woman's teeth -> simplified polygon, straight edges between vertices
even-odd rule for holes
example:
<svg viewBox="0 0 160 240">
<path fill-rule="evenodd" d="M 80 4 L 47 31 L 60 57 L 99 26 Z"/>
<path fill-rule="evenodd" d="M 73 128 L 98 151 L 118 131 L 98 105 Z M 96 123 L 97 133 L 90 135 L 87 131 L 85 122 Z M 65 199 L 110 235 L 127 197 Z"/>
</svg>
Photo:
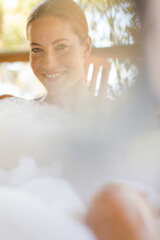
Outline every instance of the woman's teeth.
<svg viewBox="0 0 160 240">
<path fill-rule="evenodd" d="M 45 77 L 50 78 L 55 78 L 63 75 L 65 73 L 63 72 L 59 73 L 53 74 L 45 74 Z"/>
</svg>

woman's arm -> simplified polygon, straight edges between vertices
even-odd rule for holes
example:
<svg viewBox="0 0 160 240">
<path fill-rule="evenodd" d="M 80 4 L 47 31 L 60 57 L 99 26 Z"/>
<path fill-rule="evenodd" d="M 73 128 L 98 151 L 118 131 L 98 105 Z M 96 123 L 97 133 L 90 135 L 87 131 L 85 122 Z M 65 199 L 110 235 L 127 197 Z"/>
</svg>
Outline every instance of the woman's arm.
<svg viewBox="0 0 160 240">
<path fill-rule="evenodd" d="M 5 94 L 6 95 L 1 95 L 0 98 L 0 100 L 7 98 L 14 97 L 13 95 Z"/>
</svg>

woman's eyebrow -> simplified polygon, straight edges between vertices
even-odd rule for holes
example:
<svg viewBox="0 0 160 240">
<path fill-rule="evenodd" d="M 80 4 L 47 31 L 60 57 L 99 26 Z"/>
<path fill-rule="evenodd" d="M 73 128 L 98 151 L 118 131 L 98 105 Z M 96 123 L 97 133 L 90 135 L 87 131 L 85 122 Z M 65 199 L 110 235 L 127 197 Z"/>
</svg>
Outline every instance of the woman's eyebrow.
<svg viewBox="0 0 160 240">
<path fill-rule="evenodd" d="M 34 43 L 30 43 L 30 45 L 42 46 L 40 44 L 36 43 L 32 42 Z"/>
<path fill-rule="evenodd" d="M 68 39 L 62 38 L 60 39 L 58 39 L 53 42 L 52 41 L 52 45 L 53 45 L 61 41 L 65 41 L 63 40 L 68 41 L 72 42 Z M 31 45 L 42 46 L 40 44 L 33 42 L 29 44 Z"/>
<path fill-rule="evenodd" d="M 55 40 L 52 44 L 53 45 L 61 41 L 65 41 L 63 40 L 67 41 L 71 41 L 68 39 L 63 38 Z"/>
</svg>

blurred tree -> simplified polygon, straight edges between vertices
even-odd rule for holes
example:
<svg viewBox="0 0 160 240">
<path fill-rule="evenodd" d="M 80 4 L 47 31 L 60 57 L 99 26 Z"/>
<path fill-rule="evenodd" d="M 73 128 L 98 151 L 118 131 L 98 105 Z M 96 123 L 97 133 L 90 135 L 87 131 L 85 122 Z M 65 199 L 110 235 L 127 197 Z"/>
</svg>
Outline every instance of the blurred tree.
<svg viewBox="0 0 160 240">
<path fill-rule="evenodd" d="M 85 0 L 78 0 L 78 1 L 85 12 L 90 13 L 91 19 L 91 27 L 94 32 L 98 32 L 101 22 L 99 21 L 104 20 L 102 21 L 109 25 L 108 26 L 110 30 L 108 35 L 107 36 L 104 31 L 104 36 L 106 40 L 107 41 L 109 37 L 109 39 L 112 46 L 115 45 L 120 45 L 124 44 L 126 45 L 134 43 L 137 39 L 138 19 L 136 14 L 134 0 L 89 0 L 91 1 Z M 107 30 L 106 33 L 108 32 Z"/>
<path fill-rule="evenodd" d="M 25 33 L 26 25 L 26 20 L 28 15 L 31 10 L 40 0 L 33 0 L 35 1 L 30 0 L 24 1 L 26 0 L 1 0 L 0 5 L 0 37 L 1 49 L 6 50 L 23 50 L 27 47 L 26 32 Z"/>
<path fill-rule="evenodd" d="M 78 1 L 85 12 L 89 13 L 91 17 L 91 26 L 93 34 L 92 33 L 93 42 L 95 45 L 97 36 L 95 33 L 99 32 L 101 27 L 103 32 L 100 40 L 104 42 L 105 46 L 114 46 L 135 44 L 139 41 L 138 39 L 139 25 L 137 15 L 135 9 L 135 1 L 133 0 L 89 0 L 91 1 L 85 0 L 80 0 Z M 116 70 L 117 74 L 116 78 L 117 82 L 117 88 L 114 92 L 110 86 L 110 89 L 112 96 L 119 95 L 126 92 L 125 90 L 133 83 L 136 75 L 137 75 L 137 71 L 136 62 L 130 61 L 132 60 L 127 59 L 123 61 L 119 59 L 114 59 L 116 60 L 112 60 L 112 65 Z M 102 22 L 105 23 L 105 29 L 102 25 Z"/>
<path fill-rule="evenodd" d="M 1 40 L 2 33 L 3 19 L 3 9 L 1 1 L 0 4 L 0 38 Z M 2 43 L 0 40 L 0 45 L 1 47 Z"/>
</svg>

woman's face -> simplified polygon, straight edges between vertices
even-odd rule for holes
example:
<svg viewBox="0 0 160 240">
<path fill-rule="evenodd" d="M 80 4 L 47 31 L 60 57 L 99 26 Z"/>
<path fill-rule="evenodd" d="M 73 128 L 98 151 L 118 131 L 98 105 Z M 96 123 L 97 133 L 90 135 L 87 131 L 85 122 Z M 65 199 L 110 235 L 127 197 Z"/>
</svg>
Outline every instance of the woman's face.
<svg viewBox="0 0 160 240">
<path fill-rule="evenodd" d="M 36 76 L 42 83 L 46 88 L 48 92 L 54 95 L 65 92 L 71 89 L 78 82 L 83 80 L 84 76 L 84 66 L 86 58 L 89 56 L 91 48 L 91 41 L 89 37 L 86 39 L 85 43 L 81 44 L 79 38 L 73 31 L 71 26 L 68 22 L 56 17 L 50 16 L 46 16 L 37 19 L 32 22 L 28 30 L 28 36 L 30 43 L 30 61 L 33 71 Z"/>
<path fill-rule="evenodd" d="M 148 0 L 147 3 L 148 1 L 146 8 L 146 13 L 144 17 L 144 25 L 143 23 L 144 31 L 144 48 L 145 58 L 147 66 L 147 70 L 149 75 L 149 79 L 151 80 L 151 84 L 156 95 L 159 100 L 160 100 L 160 0 Z"/>
</svg>

